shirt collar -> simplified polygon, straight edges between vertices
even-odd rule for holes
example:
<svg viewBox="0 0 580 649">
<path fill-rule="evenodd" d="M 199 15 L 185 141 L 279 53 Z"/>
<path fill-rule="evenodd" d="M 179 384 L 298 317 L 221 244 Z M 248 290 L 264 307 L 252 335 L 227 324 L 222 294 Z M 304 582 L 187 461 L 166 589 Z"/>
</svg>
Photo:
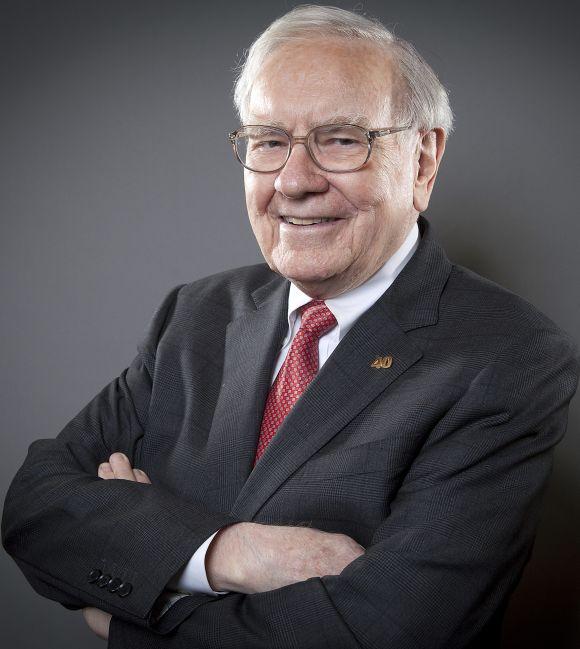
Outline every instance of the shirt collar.
<svg viewBox="0 0 580 649">
<path fill-rule="evenodd" d="M 336 318 L 338 325 L 338 340 L 342 339 L 361 315 L 370 308 L 391 285 L 415 252 L 418 246 L 420 237 L 418 225 L 415 223 L 403 243 L 397 250 L 376 273 L 359 286 L 336 297 L 325 300 L 327 306 Z M 288 300 L 288 323 L 290 336 L 298 314 L 298 310 L 313 299 L 291 283 Z"/>
</svg>

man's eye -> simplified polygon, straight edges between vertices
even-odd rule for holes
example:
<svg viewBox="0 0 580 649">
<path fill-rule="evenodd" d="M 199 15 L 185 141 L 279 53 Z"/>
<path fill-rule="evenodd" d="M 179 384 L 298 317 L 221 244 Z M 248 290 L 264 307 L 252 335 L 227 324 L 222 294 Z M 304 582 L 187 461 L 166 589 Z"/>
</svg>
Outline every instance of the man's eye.
<svg viewBox="0 0 580 649">
<path fill-rule="evenodd" d="M 260 140 L 252 142 L 252 148 L 260 150 L 267 150 L 276 149 L 285 146 L 284 142 L 278 140 L 274 140 L 268 139 L 270 140 Z"/>
<path fill-rule="evenodd" d="M 357 140 L 352 138 L 344 137 L 328 137 L 321 141 L 320 145 L 324 147 L 346 148 L 358 146 L 361 143 Z"/>
</svg>

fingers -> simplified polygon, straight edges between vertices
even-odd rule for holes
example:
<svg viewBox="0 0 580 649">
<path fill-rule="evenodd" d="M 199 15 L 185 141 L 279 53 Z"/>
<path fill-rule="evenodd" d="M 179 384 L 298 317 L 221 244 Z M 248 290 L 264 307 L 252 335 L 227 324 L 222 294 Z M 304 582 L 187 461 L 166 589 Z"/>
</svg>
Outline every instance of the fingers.
<svg viewBox="0 0 580 649">
<path fill-rule="evenodd" d="M 116 479 L 122 479 L 131 481 L 135 481 L 135 478 L 131 464 L 127 456 L 122 453 L 117 452 L 112 454 L 109 458 L 109 463 Z"/>
<path fill-rule="evenodd" d="M 111 619 L 111 615 L 99 609 L 91 607 L 86 607 L 82 609 L 82 613 L 85 620 L 90 629 L 98 636 L 102 639 L 107 640 L 109 633 L 109 627 Z"/>
<path fill-rule="evenodd" d="M 145 472 L 140 469 L 133 469 L 133 472 L 137 482 L 140 482 L 146 484 L 151 484 L 151 482 L 149 478 Z"/>
<path fill-rule="evenodd" d="M 133 469 L 129 460 L 123 453 L 114 453 L 109 457 L 109 461 L 99 465 L 98 470 L 98 477 L 105 480 L 114 479 L 121 479 L 138 482 L 151 485 L 151 481 L 145 472 L 139 469 Z"/>
<path fill-rule="evenodd" d="M 110 479 L 114 479 L 115 477 L 114 473 L 109 463 L 107 462 L 99 465 L 98 470 L 98 477 L 106 480 Z"/>
</svg>

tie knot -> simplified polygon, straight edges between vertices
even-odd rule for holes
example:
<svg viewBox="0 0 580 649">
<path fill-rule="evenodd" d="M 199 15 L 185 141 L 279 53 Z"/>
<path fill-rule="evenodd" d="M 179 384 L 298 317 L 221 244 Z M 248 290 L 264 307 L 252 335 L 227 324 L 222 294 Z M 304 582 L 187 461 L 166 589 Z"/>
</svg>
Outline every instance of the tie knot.
<svg viewBox="0 0 580 649">
<path fill-rule="evenodd" d="M 301 308 L 301 322 L 300 329 L 303 333 L 307 333 L 319 338 L 338 324 L 335 317 L 322 300 L 313 300 Z"/>
</svg>

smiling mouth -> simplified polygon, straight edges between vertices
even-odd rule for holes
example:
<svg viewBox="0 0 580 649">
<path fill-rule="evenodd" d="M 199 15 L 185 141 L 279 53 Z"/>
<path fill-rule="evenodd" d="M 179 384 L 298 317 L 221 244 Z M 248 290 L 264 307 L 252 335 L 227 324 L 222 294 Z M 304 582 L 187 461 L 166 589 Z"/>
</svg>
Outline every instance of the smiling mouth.
<svg viewBox="0 0 580 649">
<path fill-rule="evenodd" d="M 335 221 L 340 219 L 333 217 L 311 218 L 302 218 L 280 215 L 281 220 L 288 224 L 303 226 L 313 225 L 323 223 Z"/>
</svg>

